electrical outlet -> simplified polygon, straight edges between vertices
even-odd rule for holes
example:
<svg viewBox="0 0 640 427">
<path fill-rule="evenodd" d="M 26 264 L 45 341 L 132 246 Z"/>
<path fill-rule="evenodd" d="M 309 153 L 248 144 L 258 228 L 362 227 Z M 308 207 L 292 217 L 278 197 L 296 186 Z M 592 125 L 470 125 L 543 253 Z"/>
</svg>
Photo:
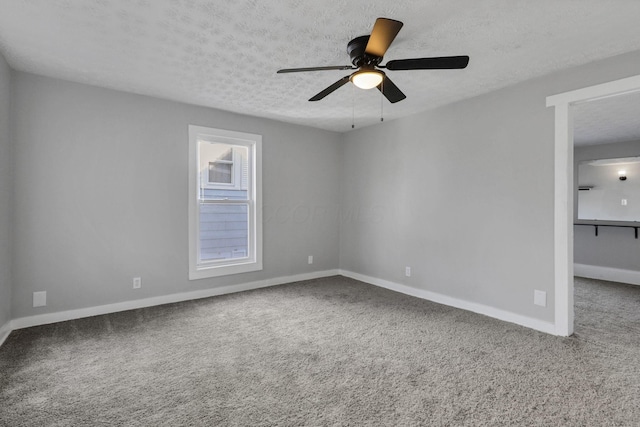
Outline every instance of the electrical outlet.
<svg viewBox="0 0 640 427">
<path fill-rule="evenodd" d="M 133 279 L 133 289 L 137 289 L 141 288 L 141 279 L 140 277 L 136 277 L 134 278 Z"/>
<path fill-rule="evenodd" d="M 313 257 L 314 256 L 310 255 L 308 257 L 308 264 L 313 264 Z"/>
<path fill-rule="evenodd" d="M 33 307 L 38 307 L 45 306 L 47 305 L 46 301 L 47 297 L 47 295 L 46 291 L 42 291 L 38 292 L 33 292 Z"/>
<path fill-rule="evenodd" d="M 405 276 L 407 277 L 411 277 L 411 267 L 407 266 L 405 268 Z"/>
<path fill-rule="evenodd" d="M 534 290 L 534 304 L 539 306 L 546 307 L 546 292 L 537 290 Z"/>
<path fill-rule="evenodd" d="M 627 206 L 627 199 L 621 199 L 621 205 L 623 206 Z"/>
</svg>

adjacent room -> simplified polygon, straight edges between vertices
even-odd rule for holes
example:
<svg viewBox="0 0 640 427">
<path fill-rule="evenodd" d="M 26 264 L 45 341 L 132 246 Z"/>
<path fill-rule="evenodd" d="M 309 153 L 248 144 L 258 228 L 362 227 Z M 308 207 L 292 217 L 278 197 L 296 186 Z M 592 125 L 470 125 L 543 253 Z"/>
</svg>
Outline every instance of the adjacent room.
<svg viewBox="0 0 640 427">
<path fill-rule="evenodd" d="M 638 229 L 640 225 L 640 212 L 636 195 L 640 193 L 638 181 L 640 162 L 640 128 L 636 114 L 640 109 L 640 91 L 609 97 L 574 106 L 574 154 L 575 190 L 574 268 L 576 276 L 576 293 L 581 295 L 575 302 L 600 315 L 584 317 L 576 327 L 581 333 L 592 338 L 597 337 L 608 340 L 623 335 L 638 335 L 639 319 L 637 287 L 640 283 L 638 268 L 640 264 L 640 253 L 638 249 Z"/>
<path fill-rule="evenodd" d="M 355 1 L 71 0 L 0 0 L 0 424 L 9 426 L 174 425 L 635 425 L 640 417 L 640 330 L 639 171 L 640 3 L 623 0 L 509 2 L 505 1 Z"/>
</svg>

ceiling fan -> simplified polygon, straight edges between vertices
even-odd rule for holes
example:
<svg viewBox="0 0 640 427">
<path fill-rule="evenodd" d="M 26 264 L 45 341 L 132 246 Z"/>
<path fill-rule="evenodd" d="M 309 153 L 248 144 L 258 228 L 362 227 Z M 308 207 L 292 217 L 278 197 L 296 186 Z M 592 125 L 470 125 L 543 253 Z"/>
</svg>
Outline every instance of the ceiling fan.
<svg viewBox="0 0 640 427">
<path fill-rule="evenodd" d="M 385 68 L 392 71 L 401 70 L 457 69 L 464 69 L 468 64 L 469 56 L 455 56 L 391 60 L 384 65 L 380 65 L 384 55 L 404 24 L 399 21 L 386 18 L 378 18 L 370 35 L 360 36 L 350 41 L 347 46 L 347 51 L 353 65 L 281 69 L 276 73 L 285 73 L 332 70 L 358 70 L 353 73 L 344 77 L 312 97 L 308 101 L 317 101 L 322 99 L 350 81 L 359 88 L 366 89 L 377 88 L 392 104 L 402 100 L 407 97 L 380 69 Z"/>
</svg>

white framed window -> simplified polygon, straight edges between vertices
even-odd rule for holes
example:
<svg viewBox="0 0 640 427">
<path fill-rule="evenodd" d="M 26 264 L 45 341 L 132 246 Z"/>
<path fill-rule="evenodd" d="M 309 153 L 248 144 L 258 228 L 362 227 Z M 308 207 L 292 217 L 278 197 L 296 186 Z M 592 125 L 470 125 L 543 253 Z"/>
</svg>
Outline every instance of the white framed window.
<svg viewBox="0 0 640 427">
<path fill-rule="evenodd" d="M 189 130 L 189 280 L 262 270 L 262 234 L 261 203 L 261 135 L 190 125 Z"/>
</svg>

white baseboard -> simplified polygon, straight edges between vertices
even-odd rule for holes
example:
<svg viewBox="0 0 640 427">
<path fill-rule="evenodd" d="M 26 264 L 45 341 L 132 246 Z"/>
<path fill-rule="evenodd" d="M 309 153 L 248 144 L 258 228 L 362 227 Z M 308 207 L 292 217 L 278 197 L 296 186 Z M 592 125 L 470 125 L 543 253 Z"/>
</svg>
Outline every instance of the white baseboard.
<svg viewBox="0 0 640 427">
<path fill-rule="evenodd" d="M 0 327 L 0 346 L 3 346 L 2 345 L 8 337 L 12 330 L 12 324 L 11 320 Z"/>
<path fill-rule="evenodd" d="M 523 326 L 557 336 L 555 324 L 537 319 L 498 309 L 488 306 L 447 296 L 441 294 L 412 287 L 381 279 L 376 278 L 344 270 L 340 270 L 341 275 L 348 277 L 377 286 L 434 302 L 453 307 L 481 314 L 494 318 Z"/>
<path fill-rule="evenodd" d="M 554 324 L 514 313 L 424 290 L 344 270 L 335 269 L 275 278 L 222 287 L 155 297 L 66 311 L 25 317 L 15 319 L 0 327 L 0 346 L 12 330 L 76 319 L 117 312 L 209 297 L 256 289 L 318 278 L 340 275 L 405 294 L 446 305 L 474 312 L 551 334 L 556 334 Z"/>
<path fill-rule="evenodd" d="M 640 285 L 640 271 L 621 269 L 616 268 L 581 264 L 576 263 L 574 266 L 574 275 L 576 276 L 594 279 L 604 280 L 630 284 L 636 285 Z"/>
<path fill-rule="evenodd" d="M 11 321 L 9 327 L 9 332 L 12 330 L 53 323 L 135 309 L 216 296 L 272 286 L 331 276 L 340 274 L 337 269 L 281 277 L 216 288 L 173 294 L 104 305 L 66 311 L 18 318 Z M 0 329 L 0 337 L 3 329 Z"/>
</svg>

